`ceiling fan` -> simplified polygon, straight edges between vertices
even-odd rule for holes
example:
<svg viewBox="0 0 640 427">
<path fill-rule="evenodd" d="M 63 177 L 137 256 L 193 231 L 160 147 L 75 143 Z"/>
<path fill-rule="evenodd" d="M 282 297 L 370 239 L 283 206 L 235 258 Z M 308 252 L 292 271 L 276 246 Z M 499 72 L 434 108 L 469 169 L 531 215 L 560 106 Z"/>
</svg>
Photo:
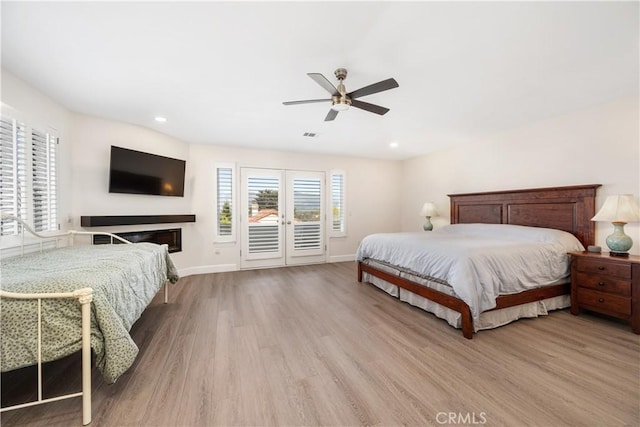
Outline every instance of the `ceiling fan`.
<svg viewBox="0 0 640 427">
<path fill-rule="evenodd" d="M 334 73 L 339 82 L 337 88 L 327 79 L 321 73 L 308 73 L 307 75 L 331 94 L 331 98 L 327 99 L 319 99 L 283 102 L 284 105 L 292 105 L 332 101 L 332 106 L 324 121 L 330 121 L 334 120 L 339 112 L 348 110 L 351 106 L 381 115 L 386 114 L 390 109 L 355 99 L 365 96 L 388 90 L 399 86 L 395 79 L 392 78 L 375 83 L 351 92 L 347 93 L 343 82 L 347 76 L 347 70 L 344 68 L 337 68 Z"/>
</svg>

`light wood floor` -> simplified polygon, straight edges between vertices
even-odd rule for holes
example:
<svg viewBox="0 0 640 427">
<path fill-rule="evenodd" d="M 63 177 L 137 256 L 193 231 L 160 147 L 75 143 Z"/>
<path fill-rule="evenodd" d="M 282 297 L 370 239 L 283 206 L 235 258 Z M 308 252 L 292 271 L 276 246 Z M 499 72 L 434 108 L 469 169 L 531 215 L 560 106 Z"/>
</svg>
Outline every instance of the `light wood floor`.
<svg viewBox="0 0 640 427">
<path fill-rule="evenodd" d="M 640 425 L 640 339 L 627 326 L 588 314 L 573 317 L 566 309 L 538 319 L 522 320 L 498 329 L 477 333 L 471 341 L 463 338 L 460 331 L 429 314 L 398 301 L 370 285 L 357 283 L 354 263 L 333 264 L 191 276 L 181 280 L 171 291 L 170 305 L 163 305 L 159 294 L 131 331 L 141 351 L 133 367 L 113 385 L 105 385 L 94 367 L 93 392 L 93 426 L 174 425 L 441 425 L 452 413 L 458 423 L 515 426 Z M 81 425 L 80 399 L 75 399 L 3 414 L 2 425 Z M 48 380 L 62 380 L 65 389 L 79 389 L 79 360 L 75 356 L 47 365 Z M 3 374 L 3 404 L 12 399 L 25 397 L 24 379 L 33 376 L 33 368 Z"/>
</svg>

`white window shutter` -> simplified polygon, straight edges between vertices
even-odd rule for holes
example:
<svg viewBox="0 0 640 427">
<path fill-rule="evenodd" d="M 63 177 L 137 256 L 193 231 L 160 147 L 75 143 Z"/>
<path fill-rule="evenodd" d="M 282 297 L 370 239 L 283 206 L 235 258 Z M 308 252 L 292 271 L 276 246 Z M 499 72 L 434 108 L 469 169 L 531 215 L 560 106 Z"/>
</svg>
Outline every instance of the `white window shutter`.
<svg viewBox="0 0 640 427">
<path fill-rule="evenodd" d="M 278 224 L 280 220 L 279 203 L 279 190 L 280 182 L 279 178 L 269 177 L 250 176 L 247 181 L 248 200 L 250 201 L 251 205 L 250 211 L 242 214 L 247 217 L 248 225 L 248 254 L 277 253 L 281 251 L 280 242 L 280 228 Z"/>
<path fill-rule="evenodd" d="M 333 171 L 331 174 L 331 229 L 330 227 L 332 237 L 340 237 L 346 235 L 346 194 L 345 189 L 346 181 L 344 172 L 338 171 Z"/>
<path fill-rule="evenodd" d="M 234 188 L 235 180 L 235 166 L 232 164 L 221 163 L 215 165 L 216 177 L 216 224 L 215 241 L 220 242 L 230 242 L 235 241 L 236 218 L 235 211 L 235 192 Z"/>
<path fill-rule="evenodd" d="M 13 119 L 1 116 L 0 121 L 0 211 L 26 219 L 26 191 L 25 187 L 26 177 L 25 148 L 25 125 Z M 0 221 L 0 235 L 4 236 L 17 234 L 19 230 L 16 221 Z"/>
<path fill-rule="evenodd" d="M 50 134 L 32 129 L 31 136 L 32 176 L 33 227 L 37 231 L 50 231 L 58 229 L 57 212 L 57 181 L 56 160 L 57 138 Z"/>
<path fill-rule="evenodd" d="M 294 248 L 296 251 L 321 249 L 324 240 L 322 235 L 323 231 L 320 215 L 322 202 L 322 185 L 319 179 L 310 179 L 296 178 L 293 180 L 294 202 Z"/>
</svg>

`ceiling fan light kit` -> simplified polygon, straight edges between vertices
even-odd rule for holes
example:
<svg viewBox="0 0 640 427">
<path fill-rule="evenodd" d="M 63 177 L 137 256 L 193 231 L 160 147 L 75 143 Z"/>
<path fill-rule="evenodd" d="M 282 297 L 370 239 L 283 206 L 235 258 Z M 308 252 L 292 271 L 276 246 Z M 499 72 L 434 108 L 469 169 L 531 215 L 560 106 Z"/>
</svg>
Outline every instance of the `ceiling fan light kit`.
<svg viewBox="0 0 640 427">
<path fill-rule="evenodd" d="M 331 98 L 327 99 L 320 99 L 282 102 L 285 105 L 293 105 L 331 101 L 332 105 L 324 121 L 330 121 L 334 120 L 339 112 L 348 110 L 351 106 L 380 115 L 386 114 L 390 109 L 354 99 L 360 97 L 369 95 L 399 87 L 398 83 L 392 78 L 378 82 L 349 93 L 347 93 L 343 82 L 347 76 L 347 70 L 344 68 L 337 68 L 334 73 L 339 82 L 337 88 L 327 79 L 321 73 L 308 73 L 308 76 L 331 94 Z"/>
<path fill-rule="evenodd" d="M 344 100 L 339 99 L 337 100 L 332 100 L 333 104 L 331 108 L 332 110 L 340 112 L 340 111 L 344 111 L 348 110 L 351 105 L 351 104 L 350 100 L 348 100 L 344 99 Z"/>
</svg>

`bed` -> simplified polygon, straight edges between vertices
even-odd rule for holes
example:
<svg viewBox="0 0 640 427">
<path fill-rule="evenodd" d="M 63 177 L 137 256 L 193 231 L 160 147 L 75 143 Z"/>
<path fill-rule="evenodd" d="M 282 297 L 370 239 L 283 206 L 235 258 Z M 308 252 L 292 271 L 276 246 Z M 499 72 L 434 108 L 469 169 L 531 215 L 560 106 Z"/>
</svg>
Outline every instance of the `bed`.
<svg viewBox="0 0 640 427">
<path fill-rule="evenodd" d="M 59 359 L 83 350 L 83 380 L 90 380 L 90 353 L 93 348 L 96 365 L 107 383 L 114 383 L 134 362 L 138 349 L 129 334 L 129 330 L 164 284 L 166 301 L 167 284 L 178 281 L 177 271 L 169 256 L 167 246 L 148 243 L 92 245 L 74 245 L 73 241 L 80 235 L 106 234 L 115 239 L 124 240 L 107 233 L 72 232 L 46 238 L 55 240 L 55 248 L 28 253 L 0 260 L 2 271 L 0 283 L 0 331 L 2 335 L 0 350 L 0 365 L 3 372 L 37 364 L 40 372 L 42 363 Z M 38 401 L 3 409 L 2 411 L 46 402 L 41 396 L 41 375 L 39 375 Z M 72 398 L 89 392 L 83 383 L 83 392 L 67 396 Z M 90 421 L 90 407 L 84 417 L 85 425 Z M 27 226 L 23 223 L 23 228 L 40 237 Z M 3 220 L 16 218 L 4 215 Z M 58 247 L 60 241 L 65 242 L 63 247 Z"/>
<path fill-rule="evenodd" d="M 534 317 L 570 305 L 569 260 L 567 253 L 595 243 L 595 225 L 590 219 L 595 213 L 595 193 L 600 184 L 450 195 L 451 226 L 432 235 L 428 232 L 414 233 L 416 241 L 404 244 L 394 238 L 407 238 L 399 234 L 375 236 L 372 243 L 365 238 L 358 251 L 358 282 L 366 281 L 410 304 L 421 308 L 445 320 L 454 327 L 461 328 L 464 338 L 472 339 L 474 332 L 503 325 L 522 317 Z M 513 286 L 513 279 L 505 278 L 502 269 L 511 262 L 502 261 L 499 254 L 513 252 L 515 247 L 503 242 L 492 244 L 495 258 L 488 261 L 501 282 L 487 287 L 483 281 L 481 293 L 473 295 L 462 287 L 477 288 L 477 283 L 463 283 L 470 273 L 460 274 L 450 271 L 454 262 L 430 263 L 424 254 L 417 253 L 400 257 L 395 254 L 404 246 L 421 247 L 421 239 L 436 240 L 449 233 L 453 235 L 481 234 L 485 236 L 522 234 L 524 239 L 543 240 L 552 239 L 556 233 L 567 246 L 554 246 L 556 265 L 560 256 L 563 265 L 556 278 L 551 279 L 530 273 L 530 265 L 520 264 L 520 276 L 536 276 L 525 279 L 516 279 L 522 286 Z M 441 260 L 447 251 L 457 260 L 472 247 L 482 243 L 458 243 L 458 248 L 439 249 L 437 241 L 430 246 L 429 255 Z M 526 246 L 515 256 L 522 258 L 544 242 L 537 242 L 534 246 Z M 466 260 L 472 270 L 477 269 L 475 260 Z M 489 251 L 473 250 L 477 255 Z"/>
</svg>

